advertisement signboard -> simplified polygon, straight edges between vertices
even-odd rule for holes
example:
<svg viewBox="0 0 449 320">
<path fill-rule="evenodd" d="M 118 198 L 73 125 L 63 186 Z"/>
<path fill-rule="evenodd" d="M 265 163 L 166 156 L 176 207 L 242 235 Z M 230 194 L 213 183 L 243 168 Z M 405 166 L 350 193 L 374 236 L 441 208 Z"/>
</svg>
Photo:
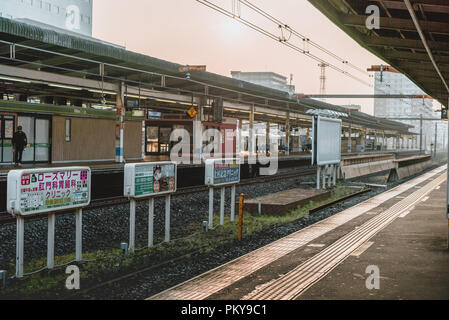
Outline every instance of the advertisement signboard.
<svg viewBox="0 0 449 320">
<path fill-rule="evenodd" d="M 314 117 L 313 126 L 313 142 L 312 165 L 316 164 L 320 166 L 335 164 L 339 164 L 341 161 L 341 145 L 342 125 L 342 121 L 338 119 L 322 117 Z"/>
<path fill-rule="evenodd" d="M 220 159 L 216 160 L 214 159 L 206 160 L 205 180 L 205 184 L 209 186 L 222 186 L 236 184 L 240 183 L 240 163 L 238 159 Z"/>
<path fill-rule="evenodd" d="M 177 165 L 172 162 L 161 162 L 157 163 L 125 164 L 124 195 L 134 198 L 142 198 L 170 194 L 176 192 L 177 184 Z"/>
<path fill-rule="evenodd" d="M 87 167 L 67 167 L 65 168 L 37 169 L 21 170 L 13 170 L 9 172 L 7 184 L 7 211 L 13 215 L 26 216 L 58 211 L 81 208 L 89 205 L 91 200 L 91 170 Z"/>
</svg>

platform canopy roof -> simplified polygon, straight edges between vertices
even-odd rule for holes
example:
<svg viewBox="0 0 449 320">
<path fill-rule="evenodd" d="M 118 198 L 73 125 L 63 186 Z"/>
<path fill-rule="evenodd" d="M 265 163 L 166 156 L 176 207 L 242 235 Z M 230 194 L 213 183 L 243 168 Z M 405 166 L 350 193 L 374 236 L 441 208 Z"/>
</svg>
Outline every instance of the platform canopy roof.
<svg viewBox="0 0 449 320">
<path fill-rule="evenodd" d="M 125 48 L 96 39 L 65 32 L 47 25 L 33 25 L 0 17 L 0 77 L 2 65 L 22 68 L 26 70 L 37 70 L 59 75 L 64 75 L 99 81 L 115 82 L 124 81 L 133 85 L 153 90 L 199 97 L 221 97 L 226 100 L 234 101 L 281 110 L 297 112 L 305 115 L 307 110 L 316 108 L 333 110 L 339 112 L 348 112 L 344 108 L 315 100 L 290 96 L 288 93 L 205 71 L 180 72 L 182 65 L 126 50 Z M 344 121 L 371 129 L 393 131 L 404 135 L 409 134 L 410 126 L 397 122 L 377 119 L 364 113 L 350 111 L 350 118 Z M 30 86 L 20 84 L 13 89 L 18 90 L 22 89 L 24 94 L 56 95 L 72 97 L 78 93 L 65 88 Z M 5 90 L 5 80 L 0 80 L 0 90 Z M 100 69 L 104 67 L 104 78 L 101 77 Z M 93 93 L 83 92 L 83 97 Z"/>
<path fill-rule="evenodd" d="M 425 92 L 446 106 L 448 105 L 449 93 L 447 88 L 433 64 L 419 33 L 412 16 L 413 11 L 429 49 L 446 83 L 449 84 L 449 0 L 410 0 L 410 6 L 414 9 L 409 11 L 406 1 L 402 0 L 307 0 L 362 46 L 404 74 Z M 380 29 L 368 29 L 366 25 L 367 18 L 372 13 L 367 13 L 367 8 L 372 5 L 376 5 L 380 12 Z"/>
</svg>

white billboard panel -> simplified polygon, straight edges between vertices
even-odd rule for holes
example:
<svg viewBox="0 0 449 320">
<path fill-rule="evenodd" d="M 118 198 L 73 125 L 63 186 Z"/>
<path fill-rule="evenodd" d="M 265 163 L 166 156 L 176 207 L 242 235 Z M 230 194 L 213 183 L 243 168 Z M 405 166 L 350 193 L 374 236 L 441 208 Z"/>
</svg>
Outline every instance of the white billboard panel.
<svg viewBox="0 0 449 320">
<path fill-rule="evenodd" d="M 342 123 L 341 119 L 337 119 L 322 117 L 318 117 L 314 122 L 314 130 L 316 130 L 313 135 L 315 141 L 313 141 L 313 148 L 316 149 L 313 153 L 313 162 L 316 160 L 316 164 L 320 166 L 332 164 L 339 164 L 341 161 L 341 145 Z"/>
<path fill-rule="evenodd" d="M 7 211 L 14 215 L 26 216 L 59 211 L 84 207 L 90 205 L 91 195 L 91 170 L 87 167 L 66 167 L 64 168 L 34 169 L 22 170 L 13 170 L 8 173 L 7 184 Z"/>
<path fill-rule="evenodd" d="M 210 159 L 206 160 L 205 169 L 205 184 L 209 186 L 222 186 L 236 184 L 240 183 L 240 163 L 239 159 Z"/>
<path fill-rule="evenodd" d="M 147 163 L 125 164 L 124 184 L 124 196 L 128 196 L 134 198 L 145 198 L 170 194 L 176 192 L 177 186 L 177 165 L 173 162 L 159 162 L 155 163 Z"/>
</svg>

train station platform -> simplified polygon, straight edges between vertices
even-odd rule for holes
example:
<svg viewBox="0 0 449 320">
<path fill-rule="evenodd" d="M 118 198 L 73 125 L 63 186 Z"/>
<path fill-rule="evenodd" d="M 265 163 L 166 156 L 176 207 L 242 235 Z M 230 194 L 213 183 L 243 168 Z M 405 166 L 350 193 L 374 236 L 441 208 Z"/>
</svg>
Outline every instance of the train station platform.
<svg viewBox="0 0 449 320">
<path fill-rule="evenodd" d="M 448 223 L 445 215 L 446 181 L 446 166 L 435 169 L 306 228 L 152 297 L 148 300 L 287 300 L 346 299 L 351 300 L 368 299 L 449 299 L 449 252 L 447 248 Z M 372 276 L 378 276 L 378 288 Z"/>
<path fill-rule="evenodd" d="M 16 167 L 12 164 L 0 164 L 0 178 L 5 177 L 10 170 L 19 169 L 43 168 L 56 167 L 81 166 L 87 166 L 91 168 L 93 173 L 100 172 L 98 173 L 107 172 L 123 172 L 124 163 L 119 163 L 112 161 L 87 161 L 79 162 L 73 161 L 75 162 L 59 163 L 48 163 L 24 164 L 19 167 Z M 360 153 L 348 153 L 341 155 L 344 157 L 350 157 L 364 155 L 393 154 L 398 158 L 419 154 L 419 150 L 401 150 L 399 151 L 376 151 Z M 312 158 L 310 152 L 302 152 L 288 155 L 279 155 L 278 159 L 280 162 L 301 161 L 306 161 Z M 145 156 L 143 160 L 136 160 L 126 161 L 126 163 L 153 162 L 170 161 L 170 155 L 156 155 L 154 156 Z M 190 165 L 180 165 L 180 167 L 187 166 L 194 167 L 203 166 L 203 164 L 199 165 L 192 164 Z M 245 162 L 247 162 L 247 157 L 245 157 Z"/>
</svg>

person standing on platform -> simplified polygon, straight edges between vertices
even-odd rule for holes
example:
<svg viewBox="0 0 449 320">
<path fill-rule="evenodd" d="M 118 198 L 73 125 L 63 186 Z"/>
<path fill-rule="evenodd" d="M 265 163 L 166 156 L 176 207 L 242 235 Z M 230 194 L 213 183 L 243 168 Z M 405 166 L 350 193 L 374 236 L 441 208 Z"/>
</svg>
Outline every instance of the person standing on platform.
<svg viewBox="0 0 449 320">
<path fill-rule="evenodd" d="M 15 166 L 20 166 L 22 161 L 22 155 L 25 148 L 27 144 L 27 138 L 26 134 L 22 131 L 22 127 L 18 125 L 17 131 L 14 133 L 12 141 L 14 152 L 14 156 Z"/>
</svg>

